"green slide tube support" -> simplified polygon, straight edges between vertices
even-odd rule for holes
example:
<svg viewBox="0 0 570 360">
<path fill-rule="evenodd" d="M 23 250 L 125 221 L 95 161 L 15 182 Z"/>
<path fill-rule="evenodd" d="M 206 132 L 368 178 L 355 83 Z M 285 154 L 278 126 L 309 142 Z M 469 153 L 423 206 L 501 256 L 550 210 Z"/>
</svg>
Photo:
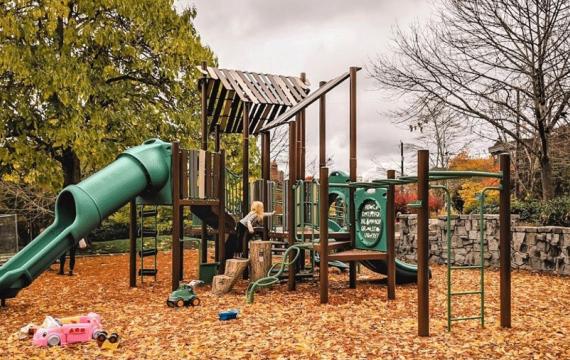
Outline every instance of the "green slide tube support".
<svg viewBox="0 0 570 360">
<path fill-rule="evenodd" d="M 26 287 L 72 246 L 87 235 L 107 217 L 138 195 L 142 196 L 170 192 L 171 145 L 158 139 L 151 139 L 120 154 L 114 162 L 76 185 L 67 186 L 59 194 L 56 201 L 54 222 L 29 244 L 0 268 L 0 299 L 15 297 L 21 289 Z"/>
</svg>

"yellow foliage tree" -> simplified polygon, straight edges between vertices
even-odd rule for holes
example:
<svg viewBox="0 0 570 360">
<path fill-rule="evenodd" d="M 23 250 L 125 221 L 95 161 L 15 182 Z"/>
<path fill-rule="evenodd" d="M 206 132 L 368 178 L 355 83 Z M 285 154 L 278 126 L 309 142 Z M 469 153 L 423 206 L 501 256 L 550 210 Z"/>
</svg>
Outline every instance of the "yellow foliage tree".
<svg viewBox="0 0 570 360">
<path fill-rule="evenodd" d="M 498 180 L 491 178 L 482 178 L 480 179 L 471 179 L 463 181 L 457 189 L 457 192 L 464 202 L 463 212 L 469 213 L 474 210 L 479 204 L 478 195 L 485 187 L 498 186 Z M 450 160 L 450 170 L 465 171 L 474 171 L 499 172 L 499 165 L 492 156 L 484 157 L 472 157 L 465 150 Z M 498 205 L 499 195 L 496 191 L 486 192 L 485 204 L 492 205 Z"/>
</svg>

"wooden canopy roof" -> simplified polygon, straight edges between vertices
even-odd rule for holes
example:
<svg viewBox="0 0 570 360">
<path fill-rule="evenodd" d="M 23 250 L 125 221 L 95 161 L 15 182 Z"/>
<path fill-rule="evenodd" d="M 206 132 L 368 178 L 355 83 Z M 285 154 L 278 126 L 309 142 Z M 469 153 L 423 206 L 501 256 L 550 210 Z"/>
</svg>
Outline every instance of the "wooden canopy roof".
<svg viewBox="0 0 570 360">
<path fill-rule="evenodd" d="M 302 101 L 309 93 L 309 83 L 298 77 L 266 74 L 198 66 L 199 71 L 203 74 L 203 81 L 207 81 L 207 113 L 209 121 L 209 131 L 213 132 L 218 124 L 221 126 L 221 131 L 225 133 L 242 133 L 244 104 L 249 104 L 249 133 L 257 134 L 265 124 L 271 122 L 288 109 Z"/>
</svg>

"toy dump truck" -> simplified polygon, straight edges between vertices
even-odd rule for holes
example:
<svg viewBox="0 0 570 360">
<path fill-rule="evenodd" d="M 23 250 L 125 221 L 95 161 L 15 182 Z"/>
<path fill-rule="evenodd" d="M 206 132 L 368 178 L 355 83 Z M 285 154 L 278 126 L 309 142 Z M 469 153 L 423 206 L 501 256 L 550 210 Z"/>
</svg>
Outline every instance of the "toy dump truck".
<svg viewBox="0 0 570 360">
<path fill-rule="evenodd" d="M 167 305 L 174 308 L 177 307 L 182 307 L 197 306 L 200 304 L 200 300 L 197 296 L 194 291 L 194 287 L 198 285 L 203 284 L 203 281 L 198 280 L 194 280 L 187 284 L 181 284 L 178 289 L 172 292 L 167 300 Z"/>
</svg>

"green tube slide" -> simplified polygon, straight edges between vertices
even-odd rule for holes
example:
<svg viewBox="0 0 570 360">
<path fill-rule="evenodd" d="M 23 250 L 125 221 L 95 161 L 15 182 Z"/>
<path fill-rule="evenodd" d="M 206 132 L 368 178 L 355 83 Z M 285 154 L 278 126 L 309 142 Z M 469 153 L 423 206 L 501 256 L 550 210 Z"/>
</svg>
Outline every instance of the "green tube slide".
<svg viewBox="0 0 570 360">
<path fill-rule="evenodd" d="M 14 298 L 22 288 L 26 287 L 72 246 L 96 227 L 107 217 L 138 195 L 156 198 L 156 194 L 170 194 L 171 152 L 171 145 L 158 139 L 151 139 L 138 146 L 127 150 L 118 156 L 116 160 L 106 167 L 77 184 L 68 186 L 61 191 L 57 198 L 55 208 L 55 220 L 50 226 L 0 268 L 0 299 Z"/>
</svg>

